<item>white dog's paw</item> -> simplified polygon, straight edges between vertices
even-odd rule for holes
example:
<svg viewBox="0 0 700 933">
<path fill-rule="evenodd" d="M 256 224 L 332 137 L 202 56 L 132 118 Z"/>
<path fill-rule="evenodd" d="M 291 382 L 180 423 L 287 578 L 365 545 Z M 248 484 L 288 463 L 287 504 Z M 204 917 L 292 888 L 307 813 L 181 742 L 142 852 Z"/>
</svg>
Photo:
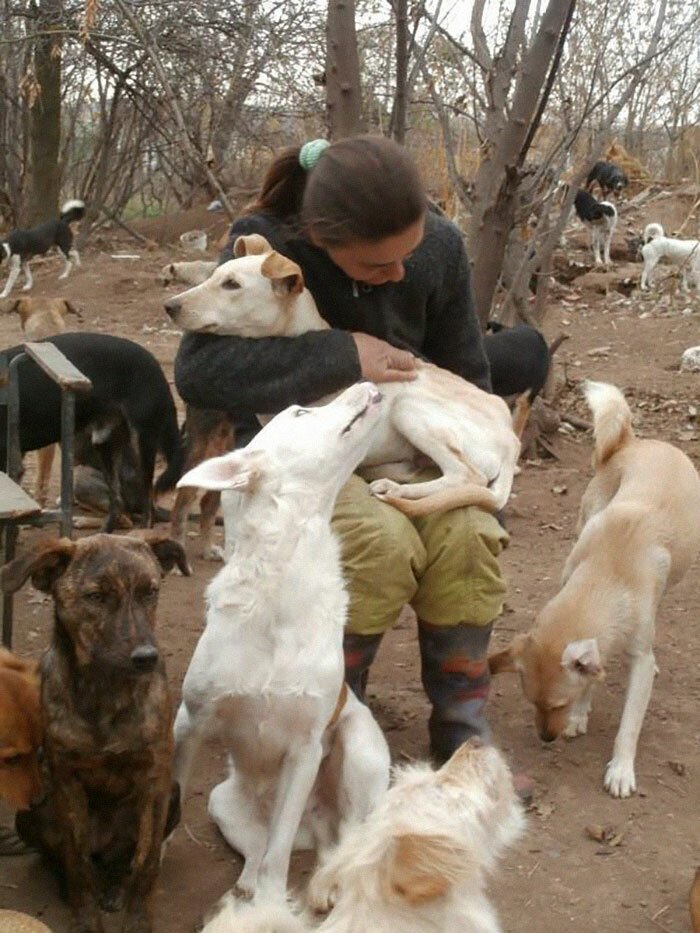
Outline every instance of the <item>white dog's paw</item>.
<svg viewBox="0 0 700 933">
<path fill-rule="evenodd" d="M 329 913 L 335 905 L 337 898 L 337 886 L 332 880 L 330 876 L 321 869 L 314 875 L 309 883 L 307 890 L 306 898 L 309 909 L 316 913 Z"/>
<path fill-rule="evenodd" d="M 370 494 L 380 499 L 384 499 L 388 496 L 396 497 L 400 497 L 400 485 L 394 481 L 386 478 L 373 481 L 369 485 Z"/>
<path fill-rule="evenodd" d="M 236 898 L 247 900 L 251 900 L 254 896 L 257 886 L 257 876 L 253 877 L 253 872 L 246 873 L 245 866 L 234 886 L 233 893 Z"/>
<path fill-rule="evenodd" d="M 23 291 L 27 291 L 31 290 L 32 286 L 32 283 L 28 284 L 25 284 L 22 288 L 21 290 Z"/>
<path fill-rule="evenodd" d="M 621 761 L 614 758 L 607 765 L 604 781 L 604 787 L 613 797 L 620 798 L 625 798 L 630 796 L 636 792 L 636 781 L 634 769 L 634 763 L 631 761 Z"/>
<path fill-rule="evenodd" d="M 203 549 L 201 556 L 203 560 L 215 562 L 224 562 L 225 558 L 223 548 L 218 545 L 212 544 Z"/>
<path fill-rule="evenodd" d="M 571 739 L 581 735 L 585 735 L 587 731 L 588 721 L 588 712 L 574 716 L 570 715 L 566 725 L 562 732 L 563 737 Z"/>
</svg>

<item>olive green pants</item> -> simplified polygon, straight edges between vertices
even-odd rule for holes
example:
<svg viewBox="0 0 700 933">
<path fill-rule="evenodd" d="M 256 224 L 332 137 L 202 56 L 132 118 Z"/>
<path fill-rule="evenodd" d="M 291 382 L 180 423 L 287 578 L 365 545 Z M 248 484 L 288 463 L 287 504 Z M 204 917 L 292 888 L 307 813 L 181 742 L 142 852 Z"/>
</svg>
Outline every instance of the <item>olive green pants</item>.
<svg viewBox="0 0 700 933">
<path fill-rule="evenodd" d="M 350 599 L 349 615 L 346 631 L 359 635 L 383 634 L 395 623 L 404 605 L 410 603 L 420 620 L 435 626 L 452 626 L 462 623 L 485 625 L 493 621 L 502 610 L 505 588 L 497 558 L 508 542 L 508 535 L 494 516 L 475 507 L 461 508 L 411 520 L 393 507 L 371 496 L 366 482 L 354 475 L 341 491 L 336 502 L 332 524 L 341 544 L 343 568 Z"/>
</svg>

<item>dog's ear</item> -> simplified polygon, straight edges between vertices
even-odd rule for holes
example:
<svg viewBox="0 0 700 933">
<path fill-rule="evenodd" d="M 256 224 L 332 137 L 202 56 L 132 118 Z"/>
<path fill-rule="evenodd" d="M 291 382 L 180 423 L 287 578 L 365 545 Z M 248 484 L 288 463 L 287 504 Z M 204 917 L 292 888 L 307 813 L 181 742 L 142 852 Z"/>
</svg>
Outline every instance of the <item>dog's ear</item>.
<svg viewBox="0 0 700 933">
<path fill-rule="evenodd" d="M 74 555 L 76 543 L 66 538 L 42 541 L 32 550 L 4 566 L 0 572 L 0 586 L 5 593 L 12 593 L 18 590 L 31 575 L 34 587 L 45 592 L 49 592 L 53 584 L 65 571 Z"/>
<path fill-rule="evenodd" d="M 240 491 L 251 491 L 261 479 L 262 473 L 260 457 L 254 452 L 238 451 L 204 461 L 185 474 L 177 483 L 177 488 L 188 487 L 194 487 L 212 490 L 221 490 L 230 489 Z"/>
<path fill-rule="evenodd" d="M 569 642 L 562 653 L 561 664 L 564 669 L 589 677 L 602 678 L 604 671 L 596 638 L 590 638 Z"/>
<path fill-rule="evenodd" d="M 521 668 L 521 658 L 529 636 L 527 635 L 519 635 L 504 649 L 488 656 L 488 662 L 490 673 L 494 675 L 505 672 L 518 672 Z"/>
<path fill-rule="evenodd" d="M 265 237 L 258 234 L 252 234 L 248 235 L 240 236 L 234 241 L 233 254 L 234 258 L 239 258 L 250 255 L 262 255 L 272 252 L 272 247 Z"/>
<path fill-rule="evenodd" d="M 27 315 L 31 305 L 31 299 L 24 297 L 16 300 L 9 305 L 7 313 L 18 313 L 23 321 Z"/>
<path fill-rule="evenodd" d="M 179 542 L 169 536 L 158 533 L 148 533 L 143 539 L 153 552 L 162 568 L 163 573 L 168 573 L 176 566 L 184 576 L 190 576 L 192 573 L 185 550 Z"/>
<path fill-rule="evenodd" d="M 262 275 L 271 280 L 273 291 L 282 297 L 293 294 L 300 294 L 304 288 L 304 280 L 300 267 L 290 259 L 276 252 L 271 252 L 264 260 L 260 270 Z"/>
<path fill-rule="evenodd" d="M 458 878 L 463 875 L 468 863 L 468 855 L 457 848 L 449 837 L 436 834 L 405 833 L 394 837 L 391 847 L 386 856 L 387 882 L 391 892 L 413 906 L 420 905 L 445 895 Z"/>
<path fill-rule="evenodd" d="M 62 303 L 64 307 L 64 314 L 66 315 L 71 314 L 77 317 L 79 321 L 83 322 L 83 317 L 81 312 L 74 303 L 66 299 L 62 299 Z"/>
</svg>

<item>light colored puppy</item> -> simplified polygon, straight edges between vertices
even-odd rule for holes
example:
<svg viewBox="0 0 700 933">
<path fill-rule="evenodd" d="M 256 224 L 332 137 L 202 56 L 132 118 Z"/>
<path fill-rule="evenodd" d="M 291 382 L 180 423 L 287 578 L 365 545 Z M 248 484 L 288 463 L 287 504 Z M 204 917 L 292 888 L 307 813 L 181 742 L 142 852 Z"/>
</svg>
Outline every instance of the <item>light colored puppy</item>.
<svg viewBox="0 0 700 933">
<path fill-rule="evenodd" d="M 20 318 L 21 327 L 26 338 L 31 341 L 36 341 L 66 331 L 67 327 L 66 320 L 67 315 L 74 315 L 81 324 L 83 319 L 80 312 L 72 302 L 61 298 L 50 298 L 24 297 L 12 302 L 8 313 L 17 313 Z"/>
<path fill-rule="evenodd" d="M 494 512 L 504 507 L 509 497 L 521 446 L 505 401 L 432 364 L 417 361 L 417 378 L 411 381 L 382 384 L 385 413 L 362 468 L 371 468 L 371 476 L 380 476 L 370 484 L 371 493 L 409 515 L 416 516 L 466 505 L 477 505 Z M 262 236 L 240 236 L 233 245 L 236 258 L 220 265 L 206 282 L 166 301 L 165 308 L 175 323 L 186 330 L 250 337 L 297 336 L 309 331 L 328 329 L 304 283 L 300 266 L 275 251 Z M 443 476 L 425 483 L 403 482 L 414 470 L 417 453 L 438 465 Z"/>
<path fill-rule="evenodd" d="M 217 265 L 215 261 L 194 260 L 169 263 L 162 268 L 159 277 L 160 284 L 166 286 L 176 282 L 195 286 L 202 283 L 212 274 Z"/>
<path fill-rule="evenodd" d="M 508 648 L 489 657 L 491 672 L 519 671 L 525 695 L 536 706 L 536 725 L 540 737 L 549 743 L 561 734 L 570 737 L 586 733 L 593 685 L 604 676 L 606 661 L 616 647 L 623 646 L 630 659 L 630 673 L 624 707 L 612 757 L 605 772 L 604 785 L 613 797 L 627 797 L 636 791 L 635 764 L 636 747 L 650 697 L 655 669 L 653 649 L 657 608 L 664 591 L 684 576 L 700 547 L 700 479 L 688 456 L 666 442 L 636 439 L 631 428 L 631 412 L 621 392 L 610 384 L 587 382 L 585 392 L 594 416 L 595 474 L 582 499 L 579 524 L 580 535 L 564 566 L 562 590 L 542 609 L 531 632 L 515 639 Z"/>
<path fill-rule="evenodd" d="M 363 456 L 380 421 L 383 398 L 371 382 L 351 386 L 329 404 L 312 410 L 293 406 L 274 417 L 244 449 L 202 463 L 184 476 L 177 485 L 216 489 L 234 489 L 242 493 L 235 545 L 229 560 L 208 587 L 206 625 L 184 678 L 182 703 L 176 717 L 176 777 L 183 791 L 206 723 L 215 719 L 230 744 L 230 774 L 209 796 L 209 811 L 228 843 L 246 859 L 237 887 L 270 902 L 284 902 L 292 846 L 325 849 L 342 835 L 344 827 L 364 818 L 385 792 L 389 777 L 389 747 L 369 710 L 345 687 L 342 642 L 348 599 L 341 573 L 339 547 L 329 523 L 337 494 Z"/>
<path fill-rule="evenodd" d="M 645 229 L 644 236 L 645 242 L 641 250 L 644 263 L 640 285 L 643 291 L 651 286 L 653 271 L 661 259 L 665 258 L 680 269 L 682 278 L 682 286 L 684 290 L 688 290 L 688 281 L 689 275 L 695 285 L 700 286 L 700 244 L 699 240 L 669 238 L 663 235 L 663 228 L 658 224 L 650 224 Z M 647 241 L 647 235 L 651 228 L 652 237 Z"/>
<path fill-rule="evenodd" d="M 75 316 L 79 322 L 83 321 L 82 315 L 75 305 L 66 299 L 54 298 L 22 297 L 12 303 L 8 313 L 17 313 L 20 318 L 21 327 L 26 338 L 32 341 L 40 340 L 67 331 L 66 318 L 69 314 Z M 48 488 L 53 464 L 58 445 L 52 444 L 37 451 L 37 475 L 35 497 L 37 502 L 44 507 L 48 497 Z"/>
<path fill-rule="evenodd" d="M 438 772 L 423 763 L 396 769 L 393 786 L 363 824 L 353 827 L 314 875 L 309 886 L 310 907 L 332 912 L 320 925 L 292 911 L 271 915 L 266 904 L 254 909 L 229 898 L 220 914 L 205 927 L 204 933 L 272 933 L 278 931 L 293 933 L 315 929 L 323 933 L 498 933 L 501 926 L 486 893 L 486 878 L 505 848 L 522 832 L 524 822 L 509 770 L 496 748 L 479 746 L 474 740 L 461 746 Z"/>
</svg>

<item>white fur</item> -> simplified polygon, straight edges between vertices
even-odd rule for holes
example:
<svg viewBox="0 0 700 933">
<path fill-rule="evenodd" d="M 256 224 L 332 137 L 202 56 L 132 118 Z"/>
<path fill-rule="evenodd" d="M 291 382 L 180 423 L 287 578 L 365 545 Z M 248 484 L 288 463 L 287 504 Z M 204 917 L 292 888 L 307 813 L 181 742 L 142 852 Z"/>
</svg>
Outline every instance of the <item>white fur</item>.
<svg viewBox="0 0 700 933">
<path fill-rule="evenodd" d="M 183 700 L 176 718 L 176 777 L 183 789 L 205 724 L 215 718 L 230 743 L 230 775 L 210 793 L 209 811 L 229 844 L 246 858 L 238 888 L 266 902 L 283 902 L 292 846 L 321 849 L 335 842 L 346 826 L 364 818 L 383 794 L 388 784 L 389 751 L 371 712 L 349 692 L 336 722 L 330 726 L 343 686 L 344 665 L 342 639 L 347 609 L 338 545 L 329 525 L 336 495 L 366 451 L 383 405 L 376 387 L 364 382 L 347 389 L 329 405 L 309 410 L 293 406 L 273 418 L 245 449 L 199 464 L 177 484 L 242 492 L 235 546 L 230 558 L 208 587 L 206 627 L 193 654 L 183 685 Z"/>
<path fill-rule="evenodd" d="M 386 399 L 385 414 L 362 466 L 380 477 L 369 484 L 371 493 L 412 516 L 473 504 L 494 511 L 503 508 L 509 498 L 520 447 L 505 401 L 432 364 L 418 362 L 416 380 L 381 384 L 381 390 Z M 236 258 L 221 265 L 205 282 L 171 299 L 164 305 L 173 320 L 186 330 L 250 337 L 281 336 L 291 337 L 329 327 L 319 314 L 310 292 L 304 288 L 301 270 L 294 262 L 274 252 L 265 238 L 255 235 L 236 240 Z M 439 467 L 443 475 L 435 480 L 420 483 L 404 482 L 418 451 Z"/>
<path fill-rule="evenodd" d="M 611 261 L 610 252 L 611 240 L 618 221 L 617 209 L 611 201 L 601 201 L 600 204 L 611 207 L 615 213 L 611 216 L 606 214 L 595 221 L 585 221 L 584 225 L 588 227 L 590 232 L 591 247 L 594 255 L 594 261 L 596 265 L 610 265 Z"/>
<path fill-rule="evenodd" d="M 73 209 L 77 208 L 84 209 L 86 204 L 81 200 L 77 199 L 71 199 L 64 203 L 61 209 L 61 213 L 64 214 Z"/>
<path fill-rule="evenodd" d="M 162 267 L 159 280 L 162 285 L 168 285 L 174 282 L 179 282 L 194 286 L 202 283 L 211 275 L 217 266 L 216 262 L 201 260 L 171 262 Z"/>
<path fill-rule="evenodd" d="M 289 910 L 284 916 L 271 917 L 262 905 L 257 913 L 231 899 L 203 933 L 296 933 L 316 929 L 321 933 L 497 933 L 501 930 L 496 913 L 486 895 L 486 878 L 503 851 L 522 832 L 524 821 L 509 772 L 500 753 L 492 747 L 476 748 L 466 742 L 438 772 L 423 764 L 396 769 L 394 784 L 364 823 L 351 829 L 314 875 L 308 888 L 311 908 L 332 911 L 320 925 Z"/>
<path fill-rule="evenodd" d="M 664 227 L 658 223 L 654 222 L 646 225 L 643 234 L 643 243 L 645 244 L 658 237 L 665 237 Z"/>
<path fill-rule="evenodd" d="M 643 245 L 641 252 L 644 262 L 640 285 L 643 290 L 651 286 L 653 270 L 662 258 L 666 258 L 674 265 L 680 268 L 682 277 L 682 286 L 684 290 L 688 290 L 688 272 L 696 287 L 700 282 L 700 244 L 698 240 L 686 240 L 674 239 L 661 235 L 657 235 Z"/>
</svg>

